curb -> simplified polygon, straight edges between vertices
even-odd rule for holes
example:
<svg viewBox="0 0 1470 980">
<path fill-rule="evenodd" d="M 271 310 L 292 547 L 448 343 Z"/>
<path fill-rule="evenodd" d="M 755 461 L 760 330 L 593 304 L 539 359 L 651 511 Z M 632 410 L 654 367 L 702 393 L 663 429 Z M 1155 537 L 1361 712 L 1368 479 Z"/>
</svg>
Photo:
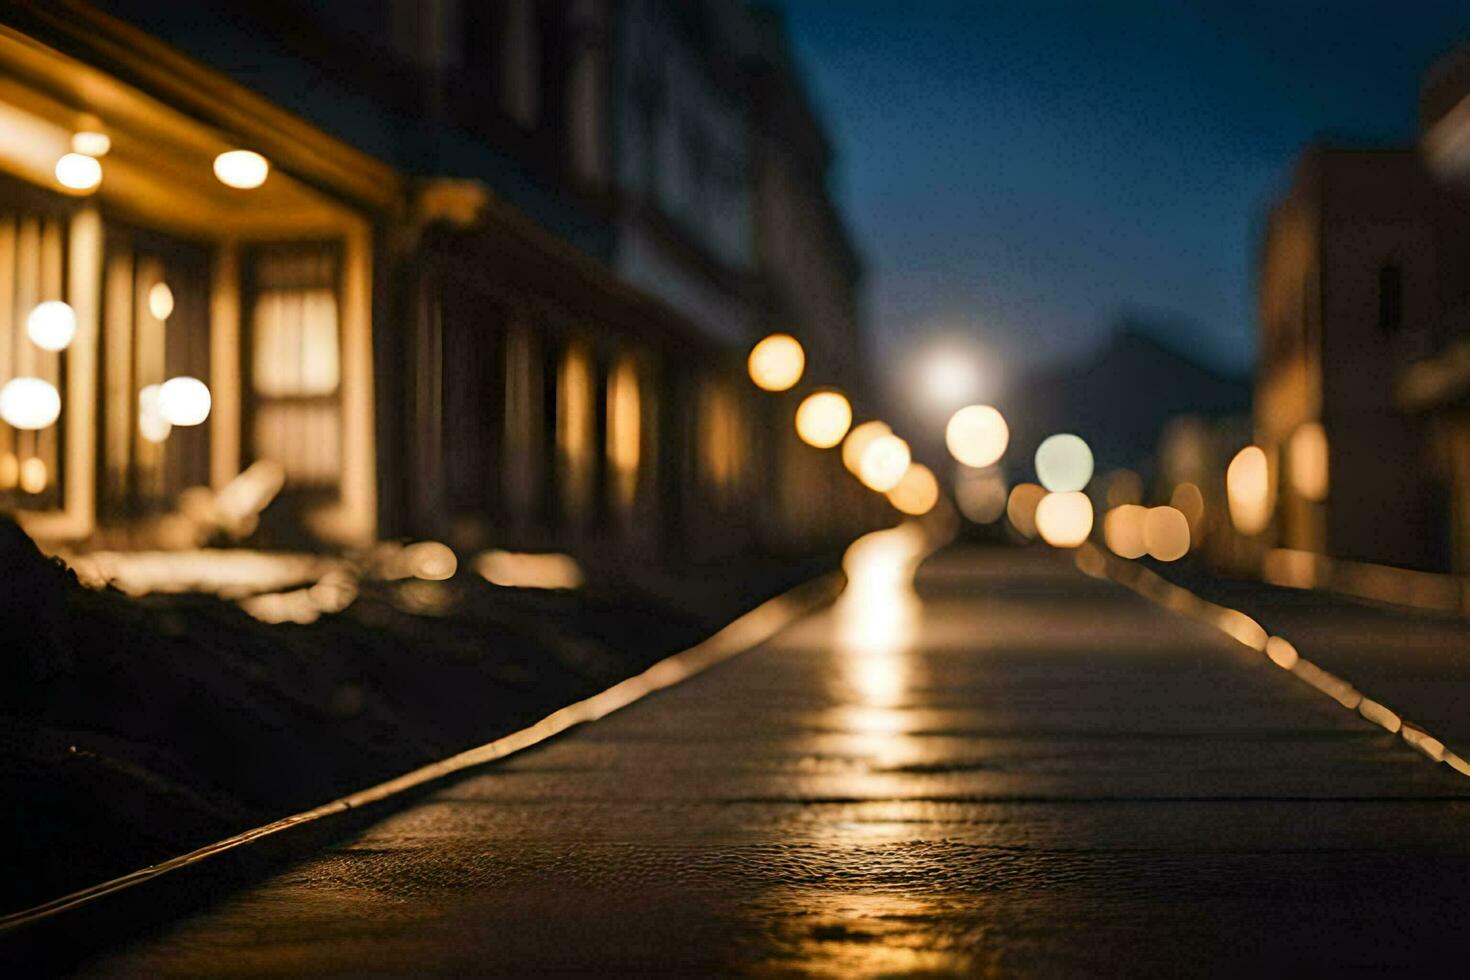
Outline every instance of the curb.
<svg viewBox="0 0 1470 980">
<path fill-rule="evenodd" d="M 77 891 L 30 908 L 0 916 L 0 935 L 18 930 L 263 839 L 330 817 L 353 812 L 441 779 L 520 752 L 579 725 L 596 720 L 759 645 L 792 622 L 837 598 L 845 581 L 841 572 L 834 571 L 796 586 L 746 612 L 695 646 L 666 657 L 639 673 L 581 701 L 562 707 L 534 724 L 484 744 L 331 801 L 119 877 Z"/>
<path fill-rule="evenodd" d="M 1392 709 L 1362 693 L 1349 682 L 1325 670 L 1300 655 L 1293 643 L 1278 635 L 1273 635 L 1243 611 L 1215 604 L 1136 563 L 1117 560 L 1089 542 L 1076 553 L 1075 564 L 1085 575 L 1119 584 L 1159 606 L 1212 627 L 1250 649 L 1266 656 L 1273 664 L 1391 734 L 1399 734 L 1406 743 L 1434 763 L 1443 763 L 1462 776 L 1470 776 L 1470 761 L 1447 748 L 1445 743 Z"/>
</svg>

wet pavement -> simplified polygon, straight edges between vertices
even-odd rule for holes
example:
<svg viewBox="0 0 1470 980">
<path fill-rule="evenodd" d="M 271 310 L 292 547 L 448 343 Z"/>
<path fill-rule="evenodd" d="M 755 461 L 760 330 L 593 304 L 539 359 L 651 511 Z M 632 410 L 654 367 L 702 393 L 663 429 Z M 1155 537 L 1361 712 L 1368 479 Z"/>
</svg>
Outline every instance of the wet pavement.
<svg viewBox="0 0 1470 980">
<path fill-rule="evenodd" d="M 913 596 L 903 573 L 908 539 L 879 539 L 839 605 L 794 624 L 760 647 L 619 713 L 454 783 L 361 834 L 89 968 L 112 975 L 793 973 L 844 976 L 910 973 L 1011 975 L 1286 972 L 1342 966 L 1378 971 L 1455 961 L 1470 887 L 1470 784 L 1208 627 L 1166 612 L 1118 587 L 1084 577 L 1056 553 L 951 548 L 922 565 Z"/>
</svg>

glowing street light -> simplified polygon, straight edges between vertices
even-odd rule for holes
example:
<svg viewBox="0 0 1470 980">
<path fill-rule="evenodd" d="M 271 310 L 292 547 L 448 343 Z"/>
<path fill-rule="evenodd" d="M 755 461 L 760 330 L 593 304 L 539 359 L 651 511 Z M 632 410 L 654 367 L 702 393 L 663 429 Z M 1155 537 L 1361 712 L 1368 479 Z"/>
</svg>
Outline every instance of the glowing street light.
<svg viewBox="0 0 1470 980">
<path fill-rule="evenodd" d="M 30 311 L 26 322 L 27 335 L 36 346 L 49 351 L 62 351 L 71 343 L 77 333 L 77 320 L 73 309 L 65 302 L 52 300 L 40 303 Z"/>
<path fill-rule="evenodd" d="M 239 189 L 253 189 L 263 185 L 268 175 L 270 167 L 267 159 L 258 153 L 249 150 L 237 149 L 221 153 L 214 160 L 213 169 L 217 179 L 228 186 Z"/>
<path fill-rule="evenodd" d="M 896 509 L 910 516 L 921 516 L 929 512 L 937 504 L 939 496 L 939 488 L 937 480 L 932 471 L 921 463 L 913 462 L 909 466 L 897 484 L 887 492 L 887 499 Z"/>
<path fill-rule="evenodd" d="M 1114 554 L 1126 559 L 1137 559 L 1148 553 L 1149 549 L 1145 541 L 1145 524 L 1149 510 L 1138 504 L 1127 503 L 1116 506 L 1107 511 L 1103 519 L 1103 535 L 1105 543 Z"/>
<path fill-rule="evenodd" d="M 1158 561 L 1171 562 L 1187 555 L 1191 543 L 1189 522 L 1182 511 L 1172 506 L 1149 507 L 1143 522 L 1143 540 L 1148 553 Z"/>
<path fill-rule="evenodd" d="M 1033 538 L 1037 535 L 1036 515 L 1039 503 L 1047 495 L 1047 491 L 1040 485 L 1032 483 L 1021 483 L 1014 486 L 1011 490 L 1006 503 L 1006 515 L 1012 526 L 1025 538 Z"/>
<path fill-rule="evenodd" d="M 1002 414 L 990 405 L 971 405 L 960 409 L 950 418 L 945 431 L 946 446 L 957 461 L 975 468 L 984 468 L 997 462 L 1005 452 L 1009 439 L 1009 428 Z"/>
<path fill-rule="evenodd" d="M 1054 494 L 1081 491 L 1091 479 L 1094 465 L 1092 453 L 1084 440 L 1074 434 L 1064 433 L 1050 436 L 1041 443 L 1036 452 L 1034 462 L 1039 482 Z"/>
<path fill-rule="evenodd" d="M 1092 530 L 1094 517 L 1092 504 L 1086 494 L 1079 491 L 1047 493 L 1040 501 L 1035 510 L 1035 526 L 1044 541 L 1056 548 L 1076 548 L 1086 541 Z"/>
<path fill-rule="evenodd" d="M 1261 534 L 1270 522 L 1272 507 L 1268 461 L 1264 449 L 1253 445 L 1240 450 L 1232 460 L 1227 470 L 1227 501 L 1232 521 L 1239 532 L 1246 535 Z"/>
<path fill-rule="evenodd" d="M 748 358 L 748 371 L 753 382 L 763 390 L 775 392 L 788 390 L 799 381 L 804 371 L 805 357 L 801 344 L 789 334 L 777 333 L 765 337 L 752 348 Z"/>
<path fill-rule="evenodd" d="M 911 460 L 911 451 L 906 441 L 891 433 L 873 439 L 862 454 L 858 472 L 859 479 L 872 491 L 884 493 L 896 487 L 907 471 Z"/>
<path fill-rule="evenodd" d="M 855 475 L 859 473 L 862 455 L 873 440 L 883 435 L 891 434 L 890 426 L 880 420 L 869 420 L 853 427 L 845 437 L 841 451 L 843 463 L 846 469 Z"/>
<path fill-rule="evenodd" d="M 28 430 L 40 430 L 52 425 L 59 416 L 61 405 L 58 391 L 49 381 L 34 377 L 15 377 L 0 388 L 0 418 L 14 428 Z"/>
<path fill-rule="evenodd" d="M 200 424 L 208 418 L 211 408 L 211 397 L 208 387 L 197 378 L 181 376 L 166 380 L 160 388 L 157 396 L 159 413 L 170 425 L 183 426 L 192 426 Z"/>
<path fill-rule="evenodd" d="M 831 448 L 841 442 L 848 431 L 852 416 L 851 407 L 848 400 L 841 394 L 832 390 L 810 394 L 798 407 L 795 420 L 797 433 L 804 442 L 817 448 Z"/>
<path fill-rule="evenodd" d="M 102 178 L 102 169 L 98 160 L 91 156 L 73 152 L 65 154 L 59 158 L 55 166 L 54 173 L 58 182 L 67 189 L 83 193 L 94 191 L 100 185 Z"/>
</svg>

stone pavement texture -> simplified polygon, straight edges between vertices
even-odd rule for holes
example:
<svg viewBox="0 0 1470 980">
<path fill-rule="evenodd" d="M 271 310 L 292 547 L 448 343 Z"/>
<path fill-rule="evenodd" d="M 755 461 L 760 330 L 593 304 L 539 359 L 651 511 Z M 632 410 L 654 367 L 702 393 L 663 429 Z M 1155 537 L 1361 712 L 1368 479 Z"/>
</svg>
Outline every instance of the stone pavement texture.
<svg viewBox="0 0 1470 980">
<path fill-rule="evenodd" d="M 605 719 L 454 783 L 353 838 L 156 935 L 87 965 L 99 975 L 671 973 L 1087 975 L 1298 973 L 1341 967 L 1381 971 L 1457 963 L 1470 884 L 1470 784 L 1210 628 L 1168 613 L 1111 584 L 1086 579 L 1055 553 L 950 548 L 922 564 L 910 594 L 899 545 L 875 547 L 839 605 L 795 623 L 761 647 Z"/>
</svg>

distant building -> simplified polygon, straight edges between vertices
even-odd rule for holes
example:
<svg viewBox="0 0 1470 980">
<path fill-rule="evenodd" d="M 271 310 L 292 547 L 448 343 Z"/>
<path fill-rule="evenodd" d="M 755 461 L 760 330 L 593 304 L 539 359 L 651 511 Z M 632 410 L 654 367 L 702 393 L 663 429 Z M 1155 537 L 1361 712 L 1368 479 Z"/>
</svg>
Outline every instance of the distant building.
<svg viewBox="0 0 1470 980">
<path fill-rule="evenodd" d="M 858 525 L 830 502 L 861 499 L 832 454 L 808 453 L 823 481 L 808 491 L 829 504 L 819 534 L 773 504 L 799 474 L 772 469 L 763 434 L 792 420 L 744 379 L 744 352 L 765 331 L 789 328 L 809 344 L 813 378 L 855 385 L 856 263 L 820 178 L 806 179 L 784 201 L 819 216 L 827 235 L 804 239 L 813 297 L 794 295 L 753 224 L 763 180 L 755 98 L 766 83 L 754 14 L 740 1 L 578 0 L 310 0 L 262 3 L 66 0 L 6 9 L 0 46 L 0 381 L 36 376 L 61 395 L 60 419 L 33 431 L 0 424 L 0 498 L 39 538 L 83 546 L 157 543 L 156 528 L 193 485 L 223 491 L 250 464 L 266 460 L 284 472 L 286 486 L 255 535 L 261 543 L 359 545 L 387 536 L 440 536 L 459 546 L 571 550 L 592 562 L 710 559 L 773 541 L 804 550 L 851 534 Z M 213 404 L 200 426 L 149 427 L 151 387 L 183 375 L 204 381 Z M 25 320 L 42 300 L 66 300 L 78 320 L 75 341 L 58 355 L 27 340 Z M 269 160 L 269 176 L 254 190 L 227 186 L 213 170 L 219 153 L 247 149 Z M 81 174 L 100 169 L 100 182 L 69 189 L 55 168 L 80 134 L 97 132 L 111 148 L 78 145 Z M 169 310 L 149 302 L 159 286 L 170 290 Z"/>
<path fill-rule="evenodd" d="M 1470 211 L 1440 164 L 1415 148 L 1362 150 L 1315 146 L 1302 155 L 1290 188 L 1271 213 L 1260 258 L 1259 287 L 1260 345 L 1255 404 L 1255 436 L 1273 466 L 1276 507 L 1269 539 L 1277 545 L 1349 559 L 1431 569 L 1470 568 L 1464 522 L 1470 518 L 1463 423 L 1456 420 L 1464 405 L 1452 384 L 1431 382 L 1454 357 L 1455 309 L 1466 308 Z M 1425 147 L 1449 138 L 1432 128 Z"/>
</svg>

